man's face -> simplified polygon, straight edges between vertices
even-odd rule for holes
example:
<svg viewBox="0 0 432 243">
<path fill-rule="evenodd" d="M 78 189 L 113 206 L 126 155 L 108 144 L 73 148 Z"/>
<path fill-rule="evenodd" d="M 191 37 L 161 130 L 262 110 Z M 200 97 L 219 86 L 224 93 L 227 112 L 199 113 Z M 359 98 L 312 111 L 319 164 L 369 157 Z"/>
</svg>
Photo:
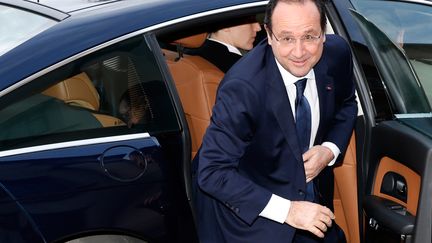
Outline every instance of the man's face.
<svg viewBox="0 0 432 243">
<path fill-rule="evenodd" d="M 279 2 L 274 10 L 272 18 L 272 29 L 267 29 L 268 42 L 272 47 L 273 52 L 276 58 L 283 67 L 292 74 L 297 77 L 305 76 L 315 65 L 321 57 L 323 50 L 323 44 L 325 40 L 325 33 L 323 33 L 320 24 L 320 15 L 318 9 L 314 3 L 310 1 L 306 1 L 303 3 L 291 3 Z"/>
<path fill-rule="evenodd" d="M 126 100 L 122 100 L 119 105 L 119 112 L 122 117 L 123 120 L 127 125 L 130 129 L 133 125 L 139 124 L 143 116 L 143 111 L 144 110 L 131 107 Z"/>
<path fill-rule="evenodd" d="M 240 49 L 246 50 L 250 50 L 253 48 L 253 44 L 255 40 L 256 34 L 257 32 L 261 30 L 259 23 L 255 22 L 251 23 L 248 23 L 228 28 L 225 30 L 230 32 L 231 44 L 236 47 Z"/>
</svg>

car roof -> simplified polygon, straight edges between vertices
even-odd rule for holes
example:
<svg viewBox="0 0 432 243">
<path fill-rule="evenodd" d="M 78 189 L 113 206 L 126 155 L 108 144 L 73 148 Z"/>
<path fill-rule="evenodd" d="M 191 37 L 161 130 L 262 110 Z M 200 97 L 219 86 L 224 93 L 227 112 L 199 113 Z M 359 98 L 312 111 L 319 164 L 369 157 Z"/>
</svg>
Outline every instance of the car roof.
<svg viewBox="0 0 432 243">
<path fill-rule="evenodd" d="M 122 1 L 120 0 L 60 0 L 62 1 L 56 0 L 28 0 L 26 1 L 36 2 L 42 5 L 51 7 L 52 8 L 62 11 L 62 12 L 71 13 L 75 11 L 78 11 L 106 4 L 117 1 Z"/>
<path fill-rule="evenodd" d="M 6 53 L 0 57 L 0 63 L 5 63 L 9 65 L 0 65 L 0 91 L 5 88 L 45 68 L 83 51 L 119 37 L 160 23 L 211 10 L 243 4 L 248 4 L 267 1 L 251 0 L 222 0 L 214 1 L 192 0 L 124 0 L 120 1 L 113 1 L 100 5 L 93 5 L 72 13 L 68 17 Z M 1 3 L 8 0 L 0 0 Z"/>
</svg>

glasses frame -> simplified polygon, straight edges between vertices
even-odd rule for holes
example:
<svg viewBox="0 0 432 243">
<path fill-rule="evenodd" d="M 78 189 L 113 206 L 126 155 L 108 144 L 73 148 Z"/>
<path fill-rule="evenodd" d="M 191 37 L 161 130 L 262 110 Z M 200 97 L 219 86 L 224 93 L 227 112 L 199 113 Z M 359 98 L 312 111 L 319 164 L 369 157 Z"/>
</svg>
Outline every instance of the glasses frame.
<svg viewBox="0 0 432 243">
<path fill-rule="evenodd" d="M 293 40 L 293 42 L 283 42 L 283 39 L 281 40 L 278 38 L 277 37 L 272 30 L 273 29 L 268 29 L 268 30 L 270 33 L 279 44 L 283 46 L 294 46 L 297 42 L 297 40 L 300 40 L 300 43 L 303 44 L 305 43 L 310 44 L 315 44 L 318 40 L 322 38 L 323 34 L 322 30 L 318 36 L 307 34 L 299 38 L 292 38 Z M 306 38 L 309 37 L 309 39 Z"/>
</svg>

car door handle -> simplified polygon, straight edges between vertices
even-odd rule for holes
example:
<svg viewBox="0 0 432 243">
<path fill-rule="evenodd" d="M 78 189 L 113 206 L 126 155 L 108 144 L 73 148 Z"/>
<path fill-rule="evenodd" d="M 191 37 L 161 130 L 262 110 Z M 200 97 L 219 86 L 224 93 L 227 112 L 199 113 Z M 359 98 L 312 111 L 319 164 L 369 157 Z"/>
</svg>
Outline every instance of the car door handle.
<svg viewBox="0 0 432 243">
<path fill-rule="evenodd" d="M 415 221 L 415 217 L 406 210 L 406 208 L 399 204 L 389 200 L 372 195 L 366 195 L 363 202 L 363 207 L 367 216 L 373 220 L 371 222 L 376 225 L 372 228 L 377 228 L 377 224 L 390 230 L 395 233 L 402 235 L 409 235 L 413 234 Z"/>
<path fill-rule="evenodd" d="M 391 172 L 387 172 L 384 176 L 382 182 L 380 190 L 381 193 L 391 196 L 402 201 L 406 203 L 407 201 L 407 189 L 408 191 L 406 179 L 404 177 L 397 173 Z"/>
</svg>

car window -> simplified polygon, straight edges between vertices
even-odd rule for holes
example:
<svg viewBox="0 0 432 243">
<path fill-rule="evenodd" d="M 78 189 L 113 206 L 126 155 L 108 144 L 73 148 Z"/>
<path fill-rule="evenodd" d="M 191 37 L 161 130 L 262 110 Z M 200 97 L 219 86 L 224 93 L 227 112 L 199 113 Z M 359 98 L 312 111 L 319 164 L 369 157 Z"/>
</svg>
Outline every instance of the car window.
<svg viewBox="0 0 432 243">
<path fill-rule="evenodd" d="M 5 53 L 46 29 L 54 25 L 57 21 L 38 14 L 9 6 L 0 4 L 0 55 Z"/>
<path fill-rule="evenodd" d="M 0 126 L 6 128 L 0 134 L 0 150 L 49 143 L 116 135 L 146 132 L 153 133 L 178 130 L 178 125 L 171 101 L 157 63 L 144 37 L 139 36 L 106 48 L 65 65 L 36 79 L 9 95 L 12 99 L 11 103 L 0 107 Z"/>
<path fill-rule="evenodd" d="M 404 103 L 409 107 L 398 109 L 394 112 L 399 114 L 430 112 L 430 108 L 424 106 L 422 92 L 426 95 L 429 105 L 432 104 L 432 24 L 432 5 L 409 2 L 377 1 L 351 0 L 357 12 L 381 31 L 393 44 L 399 48 L 401 56 L 405 56 L 408 60 L 413 71 L 406 70 L 407 67 L 401 69 L 399 64 L 391 63 L 387 63 L 393 70 L 387 69 L 388 73 L 398 73 L 393 75 L 396 77 L 404 72 L 401 78 L 395 78 L 394 83 L 399 89 L 400 95 L 405 96 L 411 96 L 411 104 Z M 387 55 L 387 61 L 397 62 L 401 59 L 393 59 L 388 56 L 388 49 L 382 48 L 385 40 L 372 35 L 374 41 L 380 42 L 381 48 L 378 50 L 371 50 L 371 52 L 381 51 L 379 55 L 383 56 Z M 417 87 L 417 91 L 413 91 L 415 84 Z M 407 75 L 411 75 L 411 79 L 407 79 Z"/>
<path fill-rule="evenodd" d="M 415 113 L 426 113 L 430 111 L 430 108 L 424 92 L 412 67 L 406 56 L 399 46 L 390 40 L 387 35 L 361 15 L 358 12 L 352 11 L 353 17 L 358 22 L 359 26 L 365 37 L 367 45 L 371 50 L 372 57 L 380 73 L 380 75 L 384 83 L 392 104 L 394 112 L 398 114 Z"/>
</svg>

